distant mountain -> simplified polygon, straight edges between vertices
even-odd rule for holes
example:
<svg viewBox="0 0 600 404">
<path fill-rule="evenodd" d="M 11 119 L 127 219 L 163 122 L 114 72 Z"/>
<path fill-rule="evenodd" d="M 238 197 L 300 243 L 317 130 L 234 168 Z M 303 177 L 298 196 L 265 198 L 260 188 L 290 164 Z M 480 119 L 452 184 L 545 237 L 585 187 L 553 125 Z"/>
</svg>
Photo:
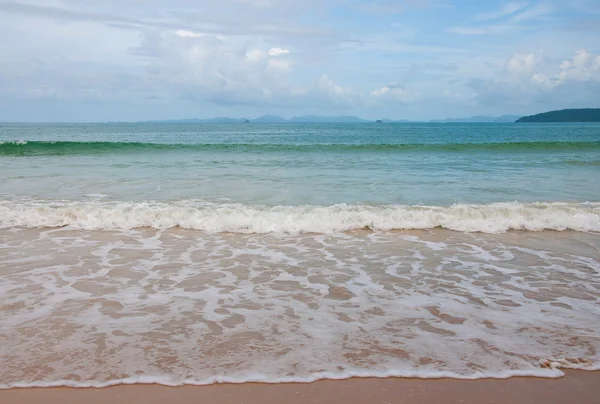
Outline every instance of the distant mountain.
<svg viewBox="0 0 600 404">
<path fill-rule="evenodd" d="M 307 115 L 305 116 L 301 116 L 290 118 L 288 122 L 299 123 L 359 123 L 372 122 L 367 120 L 362 119 L 355 116 L 325 116 Z"/>
<path fill-rule="evenodd" d="M 503 123 L 508 122 L 512 123 L 515 122 L 523 116 L 519 115 L 501 115 L 500 117 L 496 118 L 497 119 L 493 122 L 499 123 Z"/>
<path fill-rule="evenodd" d="M 287 123 L 398 123 L 425 122 L 423 121 L 397 120 L 387 119 L 371 120 L 367 120 L 354 116 L 348 116 L 344 115 L 338 116 L 328 116 L 310 115 L 298 116 L 288 119 L 275 115 L 264 115 L 255 119 L 220 117 L 205 119 L 196 118 L 188 119 L 180 119 L 153 121 L 148 121 L 155 123 L 276 123 L 280 124 Z M 514 122 L 522 117 L 518 115 L 503 115 L 498 117 L 488 116 L 474 116 L 466 118 L 450 118 L 443 120 L 431 120 L 430 123 L 493 123 Z M 584 110 L 575 110 L 578 111 L 586 111 Z M 600 110 L 590 110 L 593 111 L 600 111 Z"/>
<path fill-rule="evenodd" d="M 464 118 L 451 118 L 443 120 L 433 120 L 429 122 L 436 123 L 493 123 L 514 122 L 521 117 L 517 115 L 503 115 L 499 117 L 487 116 L 475 116 Z"/>
<path fill-rule="evenodd" d="M 196 118 L 188 119 L 162 120 L 158 121 L 149 121 L 156 123 L 243 123 L 248 120 L 244 118 L 239 118 L 217 117 L 214 118 L 204 119 L 194 119 Z"/>
<path fill-rule="evenodd" d="M 534 115 L 522 117 L 516 121 L 518 122 L 600 122 L 600 109 L 586 108 L 588 109 L 570 109 L 551 111 Z"/>
<path fill-rule="evenodd" d="M 257 123 L 367 123 L 372 121 L 362 119 L 355 116 L 321 116 L 313 115 L 299 116 L 288 119 L 275 115 L 265 115 L 255 119 L 235 118 L 220 117 L 207 119 L 184 119 L 170 120 L 152 121 L 150 122 L 163 123 L 250 123 L 248 122 Z"/>
<path fill-rule="evenodd" d="M 288 120 L 279 116 L 273 115 L 265 115 L 258 118 L 250 120 L 251 122 L 260 123 L 284 123 L 288 122 Z"/>
<path fill-rule="evenodd" d="M 311 115 L 299 116 L 288 119 L 283 118 L 279 116 L 270 115 L 266 115 L 259 118 L 251 120 L 251 122 L 262 123 L 361 123 L 372 122 L 353 116 L 323 116 Z"/>
</svg>

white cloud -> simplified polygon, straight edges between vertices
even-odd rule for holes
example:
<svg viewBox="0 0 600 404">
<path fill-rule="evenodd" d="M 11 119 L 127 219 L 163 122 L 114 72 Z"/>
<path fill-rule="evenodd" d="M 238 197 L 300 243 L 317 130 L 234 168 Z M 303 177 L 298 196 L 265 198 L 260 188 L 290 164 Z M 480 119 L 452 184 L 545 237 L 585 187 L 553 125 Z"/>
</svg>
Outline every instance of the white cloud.
<svg viewBox="0 0 600 404">
<path fill-rule="evenodd" d="M 207 33 L 191 31 L 192 30 L 185 30 L 181 29 L 175 31 L 175 34 L 181 38 L 197 38 L 207 36 L 213 36 L 220 40 L 225 40 L 225 38 L 223 35 Z"/>
<path fill-rule="evenodd" d="M 562 63 L 560 67 L 560 73 L 556 76 L 560 81 L 571 80 L 578 80 L 582 81 L 591 80 L 595 80 L 600 81 L 600 56 L 595 56 L 584 50 L 578 50 L 572 60 L 567 60 Z"/>
<path fill-rule="evenodd" d="M 516 54 L 511 57 L 507 62 L 505 67 L 507 71 L 510 75 L 515 75 L 520 77 L 524 75 L 531 75 L 539 61 L 539 56 L 533 53 L 527 54 Z"/>
<path fill-rule="evenodd" d="M 311 87 L 303 89 L 296 89 L 296 94 L 303 94 L 305 100 L 312 99 L 330 106 L 337 107 L 346 107 L 363 105 L 364 101 L 364 97 L 363 94 L 359 93 L 348 87 L 345 87 L 337 83 L 326 74 L 322 74 Z"/>
<path fill-rule="evenodd" d="M 476 20 L 489 20 L 498 19 L 509 15 L 521 10 L 526 7 L 528 3 L 524 3 L 510 2 L 500 9 L 480 14 L 476 16 Z"/>
<path fill-rule="evenodd" d="M 269 53 L 270 56 L 279 56 L 288 54 L 291 52 L 287 49 L 285 49 L 278 47 L 274 48 L 271 48 L 268 53 Z"/>
<path fill-rule="evenodd" d="M 594 56 L 586 50 L 577 50 L 572 59 L 565 60 L 558 66 L 552 66 L 544 62 L 541 55 L 532 53 L 526 54 L 515 54 L 508 61 L 505 67 L 505 74 L 506 80 L 514 83 L 521 84 L 525 82 L 532 82 L 546 88 L 554 87 L 572 82 L 595 81 L 600 82 L 600 56 Z"/>
<path fill-rule="evenodd" d="M 355 8 L 361 12 L 365 12 L 379 14 L 387 14 L 387 15 L 404 13 L 408 10 L 418 8 L 424 9 L 442 7 L 447 7 L 449 2 L 446 0 L 367 0 L 369 1 L 361 0 L 344 0 L 347 2 L 354 5 Z"/>
<path fill-rule="evenodd" d="M 442 92 L 442 96 L 445 98 L 458 101 L 467 101 L 472 99 L 476 95 L 471 92 L 467 93 L 463 93 L 458 91 L 452 91 L 447 89 Z"/>
<path fill-rule="evenodd" d="M 401 84 L 396 82 L 392 82 L 387 85 L 377 89 L 371 92 L 369 95 L 375 99 L 402 102 L 409 102 L 413 101 L 420 94 L 409 91 L 405 86 Z"/>
<path fill-rule="evenodd" d="M 250 61 L 251 62 L 259 62 L 266 58 L 267 54 L 267 53 L 261 50 L 257 49 L 253 49 L 251 50 L 246 52 L 246 60 Z"/>
<path fill-rule="evenodd" d="M 343 96 L 350 93 L 350 90 L 344 88 L 344 87 L 337 85 L 327 74 L 322 74 L 319 78 L 317 84 L 317 88 L 323 92 L 335 97 Z"/>
<path fill-rule="evenodd" d="M 193 102 L 207 101 L 220 105 L 240 105 L 268 103 L 289 93 L 287 75 L 291 70 L 289 61 L 283 62 L 269 60 L 268 52 L 249 44 L 242 38 L 208 34 L 198 35 L 186 35 L 163 33 L 147 33 L 141 51 L 151 58 L 147 79 L 156 96 L 161 98 L 184 99 Z"/>
<path fill-rule="evenodd" d="M 178 30 L 174 33 L 178 36 L 182 38 L 186 38 L 187 37 L 191 38 L 198 37 L 206 35 L 202 33 L 197 33 L 192 31 L 186 30 Z"/>
<path fill-rule="evenodd" d="M 485 28 L 479 27 L 470 27 L 454 26 L 456 27 L 451 27 L 447 29 L 446 28 L 446 32 L 461 35 L 483 35 L 488 33 Z"/>
<path fill-rule="evenodd" d="M 516 27 L 509 25 L 487 25 L 489 26 L 470 27 L 466 27 L 458 26 L 447 28 L 446 32 L 452 33 L 460 35 L 475 35 L 498 34 L 506 32 L 514 29 Z"/>
<path fill-rule="evenodd" d="M 255 47 L 248 47 L 246 39 L 233 37 L 219 38 L 215 35 L 189 36 L 163 34 L 156 36 L 147 36 L 145 46 L 154 61 L 149 70 L 151 74 L 149 81 L 171 92 L 171 96 L 210 101 L 220 105 L 275 105 L 279 106 L 322 105 L 333 107 L 361 104 L 361 95 L 348 88 L 338 84 L 331 78 L 324 74 L 312 80 L 308 77 L 304 82 L 292 79 L 293 66 L 296 61 L 280 47 L 277 52 L 278 56 L 272 56 L 272 52 Z"/>
<path fill-rule="evenodd" d="M 500 18 L 511 16 L 510 21 L 517 22 L 524 21 L 536 18 L 550 13 L 554 11 L 554 6 L 548 3 L 544 3 L 529 7 L 529 3 L 525 2 L 512 2 L 507 4 L 503 7 L 497 10 L 477 15 L 475 19 L 480 21 L 489 20 L 502 19 Z"/>
<path fill-rule="evenodd" d="M 493 78 L 486 80 L 472 80 L 471 87 L 476 91 L 478 100 L 483 103 L 504 103 L 518 105 L 548 105 L 544 108 L 559 108 L 573 106 L 598 106 L 600 100 L 596 94 L 600 94 L 600 56 L 592 54 L 586 50 L 577 50 L 572 59 L 568 59 L 559 64 L 550 62 L 537 53 L 515 54 L 507 62 L 502 70 Z"/>
<path fill-rule="evenodd" d="M 499 10 L 478 15 L 475 19 L 482 20 L 488 20 L 499 19 L 505 17 L 511 17 L 498 24 L 473 26 L 474 27 L 454 26 L 446 29 L 446 32 L 461 35 L 476 35 L 499 34 L 521 29 L 522 31 L 523 22 L 535 19 L 543 16 L 549 14 L 554 11 L 554 7 L 550 4 L 541 4 L 527 8 L 528 3 L 510 3 Z"/>
<path fill-rule="evenodd" d="M 534 19 L 549 14 L 554 11 L 554 7 L 550 4 L 541 4 L 534 7 L 529 8 L 526 10 L 511 17 L 511 20 L 515 22 L 521 22 Z"/>
<path fill-rule="evenodd" d="M 566 3 L 555 0 L 506 0 L 491 3 L 499 8 L 476 16 L 467 8 L 451 10 L 457 22 L 469 17 L 473 23 L 446 29 L 456 35 L 498 35 L 491 40 L 440 35 L 439 10 L 422 7 L 426 0 L 173 0 L 105 0 L 101 1 L 49 0 L 0 0 L 0 76 L 0 101 L 24 110 L 37 99 L 47 104 L 77 108 L 83 104 L 108 112 L 117 99 L 147 115 L 154 104 L 164 106 L 161 117 L 195 114 L 200 110 L 207 116 L 218 110 L 237 115 L 249 110 L 285 114 L 285 108 L 295 108 L 294 114 L 312 108 L 325 115 L 347 107 L 347 113 L 405 114 L 412 110 L 422 117 L 453 110 L 458 114 L 476 114 L 477 103 L 511 100 L 503 105 L 522 105 L 536 99 L 585 99 L 598 82 L 598 27 L 591 11 L 579 12 L 572 8 L 576 0 Z M 360 6 L 372 2 L 371 11 L 387 13 L 383 15 L 364 14 Z M 404 11 L 412 6 L 410 15 L 388 15 L 390 10 Z M 546 59 L 539 53 L 529 54 L 527 49 L 546 50 Z M 0 110 L 0 119 L 10 119 L 10 113 Z M 498 106 L 498 112 L 519 111 Z M 570 55 L 577 48 L 587 49 L 574 56 Z M 334 17 L 342 14 L 348 17 L 342 22 Z M 593 7 L 599 0 L 590 0 L 586 4 Z M 128 107 L 124 107 L 121 116 L 127 116 Z M 392 81 L 400 78 L 404 86 Z M 569 96 L 559 97 L 560 90 Z"/>
<path fill-rule="evenodd" d="M 283 72 L 287 72 L 291 71 L 291 65 L 289 61 L 281 60 L 269 60 L 267 64 L 269 70 Z"/>
</svg>

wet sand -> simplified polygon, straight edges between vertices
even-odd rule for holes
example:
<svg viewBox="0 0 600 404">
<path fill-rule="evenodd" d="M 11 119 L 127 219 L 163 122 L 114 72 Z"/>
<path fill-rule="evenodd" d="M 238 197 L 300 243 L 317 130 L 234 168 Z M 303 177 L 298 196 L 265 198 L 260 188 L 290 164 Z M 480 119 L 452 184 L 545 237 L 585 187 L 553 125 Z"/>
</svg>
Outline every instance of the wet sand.
<svg viewBox="0 0 600 404">
<path fill-rule="evenodd" d="M 66 384 L 84 387 L 108 385 L 120 380 L 178 384 L 193 381 L 201 385 L 216 382 L 304 382 L 326 377 L 456 377 L 557 376 L 561 373 L 540 365 L 540 361 L 583 369 L 600 369 L 600 235 L 571 232 L 468 234 L 442 230 L 407 233 L 364 232 L 322 235 L 212 234 L 191 230 L 90 231 L 69 229 L 0 229 L 0 297 L 0 327 L 8 349 L 0 353 L 0 386 Z"/>
<path fill-rule="evenodd" d="M 519 403 L 536 404 L 563 403 L 594 404 L 600 401 L 600 372 L 568 371 L 566 377 L 558 379 L 523 378 L 499 379 L 484 379 L 472 381 L 445 379 L 353 379 L 341 381 L 326 380 L 308 384 L 228 384 L 204 386 L 167 387 L 155 385 L 142 385 L 120 386 L 97 389 L 43 388 L 11 389 L 0 391 L 0 401 L 4 404 L 31 404 L 35 403 L 60 404 L 76 403 L 97 404 L 142 403 L 147 404 L 164 403 L 257 404 L 306 404 L 310 403 L 329 404 L 403 404 L 433 404 L 442 403 L 485 404 L 489 403 L 500 404 Z"/>
</svg>

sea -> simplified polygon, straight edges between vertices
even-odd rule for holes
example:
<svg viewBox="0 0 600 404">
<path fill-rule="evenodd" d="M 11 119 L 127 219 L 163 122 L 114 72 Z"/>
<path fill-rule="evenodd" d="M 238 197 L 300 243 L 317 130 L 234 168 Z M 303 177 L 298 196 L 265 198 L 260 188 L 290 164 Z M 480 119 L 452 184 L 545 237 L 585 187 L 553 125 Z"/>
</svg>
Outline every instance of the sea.
<svg viewBox="0 0 600 404">
<path fill-rule="evenodd" d="M 600 370 L 600 124 L 517 123 L 487 124 L 370 123 L 350 124 L 189 124 L 170 123 L 12 124 L 0 124 L 0 388 L 39 386 L 101 387 L 119 384 L 156 383 L 167 385 L 258 382 L 273 383 L 366 377 L 397 377 L 474 379 L 519 376 L 561 377 L 564 369 Z"/>
</svg>

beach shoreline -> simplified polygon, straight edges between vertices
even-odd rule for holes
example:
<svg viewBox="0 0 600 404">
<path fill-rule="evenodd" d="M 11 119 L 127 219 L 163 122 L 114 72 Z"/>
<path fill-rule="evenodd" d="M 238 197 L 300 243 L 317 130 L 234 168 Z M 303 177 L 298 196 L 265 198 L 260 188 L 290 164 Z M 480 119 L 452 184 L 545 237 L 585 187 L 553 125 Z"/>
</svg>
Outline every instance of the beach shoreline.
<svg viewBox="0 0 600 404">
<path fill-rule="evenodd" d="M 292 383 L 270 384 L 256 383 L 171 387 L 156 385 L 125 385 L 102 388 L 20 388 L 0 390 L 0 402 L 7 404 L 59 403 L 63 404 L 72 403 L 100 404 L 109 402 L 113 404 L 138 402 L 146 404 L 161 403 L 261 404 L 275 404 L 284 401 L 288 404 L 318 403 L 323 404 L 341 404 L 366 403 L 373 404 L 396 403 L 421 403 L 425 404 L 442 403 L 482 404 L 525 403 L 531 404 L 571 402 L 581 404 L 596 403 L 600 394 L 600 371 L 569 371 L 564 378 L 552 379 L 529 377 L 518 377 L 507 379 L 490 379 L 468 380 L 447 379 L 359 378 L 338 381 L 324 380 L 312 383 Z"/>
<path fill-rule="evenodd" d="M 469 234 L 448 231 L 284 236 L 211 234 L 181 229 L 116 232 L 63 229 L 0 230 L 0 244 L 10 245 L 10 254 L 0 260 L 0 267 L 6 268 L 1 325 L 11 346 L 0 362 L 1 387 L 65 385 L 81 387 L 99 387 L 120 382 L 156 382 L 173 385 L 221 382 L 306 382 L 326 377 L 336 379 L 354 376 L 377 377 L 456 377 L 561 376 L 555 367 L 598 369 L 598 289 L 597 235 L 572 232 L 509 233 L 497 235 Z"/>
<path fill-rule="evenodd" d="M 597 373 L 572 373 L 560 380 L 534 379 L 563 376 L 562 368 L 600 370 L 600 190 L 596 181 L 600 158 L 599 125 L 355 125 L 351 124 L 267 125 L 58 124 L 0 125 L 0 331 L 0 388 L 17 387 L 23 390 L 0 390 L 0 402 L 122 402 L 293 403 L 492 402 L 597 402 Z M 464 381 L 458 379 L 502 378 L 511 376 L 515 379 Z M 122 385 L 118 383 L 158 383 L 162 385 Z"/>
</svg>

